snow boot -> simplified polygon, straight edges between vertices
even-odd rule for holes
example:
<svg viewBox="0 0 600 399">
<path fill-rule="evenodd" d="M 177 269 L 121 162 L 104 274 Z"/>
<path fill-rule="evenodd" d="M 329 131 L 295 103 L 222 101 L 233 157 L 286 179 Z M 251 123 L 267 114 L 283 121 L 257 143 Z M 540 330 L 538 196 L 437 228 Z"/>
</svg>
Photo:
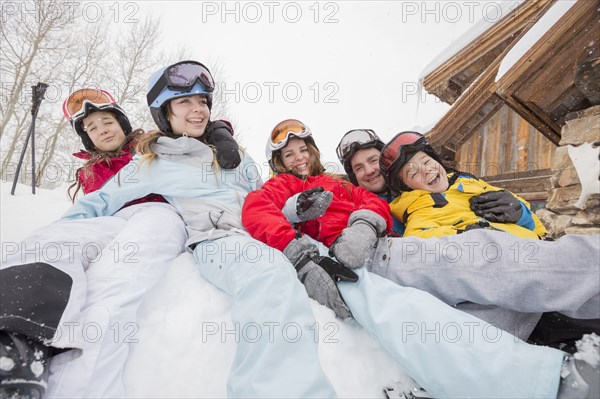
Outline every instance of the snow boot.
<svg viewBox="0 0 600 399">
<path fill-rule="evenodd" d="M 385 399 L 428 399 L 432 398 L 424 389 L 419 387 L 415 387 L 408 391 L 404 390 L 400 390 L 397 388 L 392 387 L 388 387 L 384 389 Z"/>
<path fill-rule="evenodd" d="M 385 399 L 430 399 L 431 397 L 423 388 L 419 386 L 414 379 L 407 375 L 402 375 L 400 379 L 390 386 L 386 387 L 383 391 Z"/>
<path fill-rule="evenodd" d="M 29 399 L 37 399 L 42 398 L 47 385 L 50 348 L 24 335 L 0 330 L 0 399 L 14 399 L 18 398 Z"/>
<path fill-rule="evenodd" d="M 557 399 L 578 399 L 597 398 L 599 394 L 600 376 L 600 369 L 591 365 L 584 361 L 576 359 L 571 355 L 567 355 L 564 360 L 561 372 L 561 377 Z"/>
<path fill-rule="evenodd" d="M 574 319 L 566 316 L 558 312 L 548 312 L 543 314 L 536 326 L 527 340 L 527 342 L 542 346 L 549 346 L 563 351 L 572 354 L 577 352 L 576 342 L 582 339 L 583 335 L 594 333 L 600 336 L 600 319 Z"/>
</svg>

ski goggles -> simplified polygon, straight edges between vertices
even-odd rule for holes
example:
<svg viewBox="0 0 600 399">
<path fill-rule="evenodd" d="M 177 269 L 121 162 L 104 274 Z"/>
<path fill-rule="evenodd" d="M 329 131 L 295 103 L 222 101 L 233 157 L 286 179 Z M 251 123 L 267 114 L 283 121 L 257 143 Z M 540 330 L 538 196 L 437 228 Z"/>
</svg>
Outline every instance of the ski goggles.
<svg viewBox="0 0 600 399">
<path fill-rule="evenodd" d="M 116 101 L 110 93 L 104 90 L 87 88 L 78 90 L 70 94 L 68 98 L 63 103 L 62 109 L 64 115 L 69 122 L 78 119 L 82 116 L 86 115 L 91 105 L 99 110 L 112 107 L 116 105 Z"/>
<path fill-rule="evenodd" d="M 182 61 L 167 67 L 159 79 L 154 85 L 147 95 L 148 104 L 152 104 L 164 89 L 166 87 L 171 90 L 184 91 L 190 91 L 197 81 L 201 84 L 203 88 L 208 94 L 214 92 L 215 84 L 212 75 L 206 66 L 196 61 Z"/>
<path fill-rule="evenodd" d="M 395 176 L 405 163 L 409 161 L 417 152 L 422 150 L 429 145 L 425 137 L 421 133 L 407 131 L 409 132 L 402 132 L 393 137 L 391 141 L 384 146 L 381 153 L 380 162 L 380 169 L 382 174 L 389 179 Z"/>
<path fill-rule="evenodd" d="M 270 136 L 269 145 L 272 151 L 278 150 L 286 146 L 290 137 L 293 136 L 300 138 L 305 138 L 311 136 L 311 132 L 309 128 L 300 121 L 294 119 L 290 119 L 281 122 L 274 128 Z"/>
<path fill-rule="evenodd" d="M 342 138 L 336 149 L 336 153 L 339 160 L 343 163 L 347 158 L 349 156 L 353 155 L 359 146 L 377 141 L 381 141 L 380 139 L 374 131 L 370 129 L 355 129 L 346 133 Z"/>
</svg>

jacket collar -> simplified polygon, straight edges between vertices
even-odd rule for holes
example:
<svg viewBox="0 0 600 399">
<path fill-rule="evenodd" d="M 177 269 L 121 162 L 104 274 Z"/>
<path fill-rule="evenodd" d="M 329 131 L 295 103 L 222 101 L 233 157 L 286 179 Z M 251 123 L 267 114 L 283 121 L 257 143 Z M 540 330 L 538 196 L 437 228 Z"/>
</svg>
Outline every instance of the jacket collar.
<svg viewBox="0 0 600 399">
<path fill-rule="evenodd" d="M 213 152 L 211 148 L 199 140 L 186 136 L 182 136 L 175 139 L 166 137 L 159 137 L 156 143 L 152 147 L 155 153 L 161 158 L 167 159 L 175 161 L 191 157 L 196 158 L 200 158 L 205 161 L 212 161 L 213 157 Z"/>
<path fill-rule="evenodd" d="M 90 152 L 86 150 L 79 150 L 81 151 L 72 154 L 73 156 L 78 158 L 81 159 L 88 160 L 92 158 L 93 154 Z M 131 144 L 129 143 L 123 147 L 121 151 L 118 155 L 112 155 L 111 158 L 115 158 L 120 157 L 131 152 L 130 151 Z"/>
<path fill-rule="evenodd" d="M 88 151 L 84 150 L 79 150 L 81 151 L 72 154 L 74 157 L 85 160 L 89 160 L 91 158 L 91 154 Z"/>
</svg>

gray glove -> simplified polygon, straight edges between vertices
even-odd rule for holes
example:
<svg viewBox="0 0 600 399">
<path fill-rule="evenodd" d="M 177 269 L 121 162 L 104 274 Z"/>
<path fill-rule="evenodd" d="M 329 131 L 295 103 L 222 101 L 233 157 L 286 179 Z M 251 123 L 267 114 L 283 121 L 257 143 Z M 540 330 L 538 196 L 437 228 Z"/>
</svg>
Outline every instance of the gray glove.
<svg viewBox="0 0 600 399">
<path fill-rule="evenodd" d="M 316 187 L 290 197 L 286 202 L 282 210 L 285 217 L 292 223 L 303 222 L 321 217 L 325 213 L 333 198 L 333 193 L 328 191 L 324 191 L 323 187 Z"/>
<path fill-rule="evenodd" d="M 295 266 L 303 259 L 308 258 L 315 258 L 319 256 L 319 251 L 316 245 L 310 240 L 305 236 L 299 236 L 301 237 L 294 238 L 286 247 L 283 252 L 290 262 Z"/>
<path fill-rule="evenodd" d="M 385 232 L 387 226 L 385 219 L 373 211 L 367 210 L 359 210 L 352 213 L 349 219 L 348 226 L 330 247 L 330 255 L 334 256 L 343 265 L 352 269 L 367 266 L 372 260 L 375 252 L 379 237 Z"/>
<path fill-rule="evenodd" d="M 283 252 L 294 265 L 299 279 L 305 287 L 309 297 L 315 300 L 319 303 L 328 307 L 334 311 L 337 317 L 344 319 L 351 317 L 351 312 L 341 297 L 336 284 L 328 272 L 316 263 L 313 259 L 319 259 L 317 247 L 305 237 L 293 239 Z"/>
<path fill-rule="evenodd" d="M 478 216 L 482 217 L 491 222 L 510 223 L 514 223 L 518 222 L 522 214 L 522 208 L 521 203 L 514 195 L 509 192 L 504 190 L 487 192 L 471 198 L 470 203 L 471 210 Z"/>
<path fill-rule="evenodd" d="M 333 310 L 337 317 L 341 319 L 352 317 L 350 310 L 341 297 L 336 284 L 330 275 L 319 265 L 309 258 L 306 262 L 301 262 L 297 268 L 297 273 L 298 277 L 305 287 L 309 297 L 315 300 L 319 303 L 328 307 Z"/>
</svg>

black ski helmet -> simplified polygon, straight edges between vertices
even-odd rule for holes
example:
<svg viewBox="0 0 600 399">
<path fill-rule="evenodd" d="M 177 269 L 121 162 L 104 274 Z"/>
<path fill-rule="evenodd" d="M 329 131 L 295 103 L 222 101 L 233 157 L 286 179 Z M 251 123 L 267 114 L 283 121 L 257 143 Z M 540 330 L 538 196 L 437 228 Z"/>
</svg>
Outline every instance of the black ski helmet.
<svg viewBox="0 0 600 399">
<path fill-rule="evenodd" d="M 344 134 L 344 135 L 336 148 L 336 154 L 341 164 L 342 164 L 349 179 L 354 185 L 359 185 L 351 165 L 351 160 L 354 154 L 361 149 L 374 148 L 380 151 L 384 148 L 384 144 L 374 131 L 370 129 L 353 129 Z"/>
<path fill-rule="evenodd" d="M 126 136 L 130 134 L 133 130 L 130 122 L 124 111 L 116 102 L 114 98 L 108 91 L 91 88 L 85 88 L 74 91 L 63 103 L 63 113 L 75 131 L 80 137 L 85 148 L 89 151 L 95 151 L 96 148 L 83 126 L 83 119 L 95 112 L 108 112 L 114 115 Z"/>
<path fill-rule="evenodd" d="M 406 191 L 411 190 L 399 179 L 398 174 L 400 170 L 417 152 L 422 151 L 439 163 L 447 171 L 454 171 L 454 169 L 447 167 L 441 158 L 437 153 L 430 145 L 424 135 L 420 133 L 412 131 L 404 131 L 397 134 L 385 145 L 381 151 L 380 164 L 381 173 L 384 177 L 389 187 L 396 192 Z"/>
</svg>

